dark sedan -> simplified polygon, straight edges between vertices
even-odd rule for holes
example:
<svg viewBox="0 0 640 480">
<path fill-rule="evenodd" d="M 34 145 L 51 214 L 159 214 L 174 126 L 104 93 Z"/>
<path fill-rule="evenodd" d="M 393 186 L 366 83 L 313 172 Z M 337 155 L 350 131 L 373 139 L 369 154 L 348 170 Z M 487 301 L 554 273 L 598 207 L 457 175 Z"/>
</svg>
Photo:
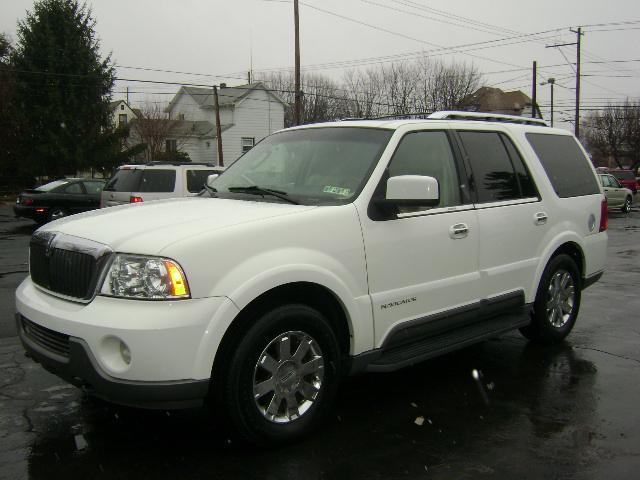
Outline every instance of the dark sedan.
<svg viewBox="0 0 640 480">
<path fill-rule="evenodd" d="M 19 195 L 13 208 L 16 217 L 30 218 L 40 224 L 77 213 L 99 208 L 100 204 L 100 195 L 105 183 L 103 180 L 69 178 L 54 181 L 31 190 L 26 190 Z"/>
</svg>

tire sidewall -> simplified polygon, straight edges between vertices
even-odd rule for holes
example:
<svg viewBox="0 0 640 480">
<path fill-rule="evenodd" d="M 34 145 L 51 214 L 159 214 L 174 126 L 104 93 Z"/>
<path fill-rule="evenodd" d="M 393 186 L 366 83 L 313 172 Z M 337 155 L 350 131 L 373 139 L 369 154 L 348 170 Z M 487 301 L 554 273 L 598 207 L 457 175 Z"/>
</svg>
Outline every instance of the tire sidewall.
<svg viewBox="0 0 640 480">
<path fill-rule="evenodd" d="M 569 334 L 573 327 L 577 318 L 581 301 L 581 277 L 575 262 L 569 255 L 561 254 L 552 258 L 546 268 L 541 279 L 534 304 L 533 325 L 540 339 L 548 343 L 555 343 L 561 341 Z M 555 327 L 549 321 L 547 313 L 548 291 L 550 282 L 553 277 L 560 269 L 566 271 L 571 275 L 574 285 L 574 303 L 572 312 L 567 322 L 562 327 Z"/>
<path fill-rule="evenodd" d="M 276 308 L 262 315 L 241 338 L 235 350 L 231 352 L 226 385 L 225 405 L 233 428 L 243 439 L 255 444 L 274 445 L 289 441 L 307 433 L 320 423 L 329 410 L 337 389 L 340 369 L 340 354 L 338 343 L 332 330 L 324 316 L 316 310 L 304 305 L 293 304 Z M 276 424 L 266 419 L 258 409 L 253 398 L 253 379 L 256 364 L 261 353 L 274 338 L 288 331 L 301 331 L 309 335 L 319 344 L 324 361 L 324 376 L 321 390 L 309 410 L 299 418 L 287 424 Z"/>
</svg>

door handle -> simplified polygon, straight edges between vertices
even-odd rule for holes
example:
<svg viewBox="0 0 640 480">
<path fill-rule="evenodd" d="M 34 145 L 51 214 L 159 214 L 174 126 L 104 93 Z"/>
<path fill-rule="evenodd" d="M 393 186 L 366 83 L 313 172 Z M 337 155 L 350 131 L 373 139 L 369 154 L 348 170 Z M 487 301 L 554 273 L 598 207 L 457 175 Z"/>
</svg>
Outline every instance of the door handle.
<svg viewBox="0 0 640 480">
<path fill-rule="evenodd" d="M 544 212 L 537 212 L 534 216 L 534 221 L 535 225 L 543 225 L 547 223 L 548 217 L 546 213 Z"/>
<path fill-rule="evenodd" d="M 450 238 L 454 239 L 458 239 L 467 237 L 469 230 L 468 225 L 464 223 L 461 223 L 452 225 L 449 229 L 449 234 Z"/>
</svg>

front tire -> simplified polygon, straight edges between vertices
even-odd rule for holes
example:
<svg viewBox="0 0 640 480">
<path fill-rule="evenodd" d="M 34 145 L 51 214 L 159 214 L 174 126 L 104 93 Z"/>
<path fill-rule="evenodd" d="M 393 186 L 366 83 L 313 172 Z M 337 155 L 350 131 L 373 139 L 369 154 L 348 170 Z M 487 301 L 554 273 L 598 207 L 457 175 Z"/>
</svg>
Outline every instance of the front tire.
<svg viewBox="0 0 640 480">
<path fill-rule="evenodd" d="M 620 210 L 624 213 L 629 213 L 631 210 L 632 201 L 631 197 L 627 197 L 623 206 Z"/>
<path fill-rule="evenodd" d="M 64 209 L 59 207 L 53 207 L 50 212 L 49 215 L 49 221 L 52 221 L 68 216 L 68 212 Z"/>
<path fill-rule="evenodd" d="M 531 324 L 520 329 L 521 333 L 530 340 L 546 344 L 553 344 L 561 342 L 571 331 L 575 323 L 579 310 L 581 298 L 581 277 L 577 266 L 573 258 L 566 254 L 560 254 L 551 259 L 544 271 L 539 285 L 531 316 Z"/>
<path fill-rule="evenodd" d="M 336 337 L 327 320 L 319 311 L 305 305 L 293 304 L 275 308 L 262 315 L 239 339 L 235 347 L 229 352 L 220 384 L 222 404 L 231 427 L 242 440 L 259 445 L 271 446 L 290 441 L 308 433 L 318 425 L 328 412 L 336 392 L 340 373 L 340 351 Z"/>
</svg>

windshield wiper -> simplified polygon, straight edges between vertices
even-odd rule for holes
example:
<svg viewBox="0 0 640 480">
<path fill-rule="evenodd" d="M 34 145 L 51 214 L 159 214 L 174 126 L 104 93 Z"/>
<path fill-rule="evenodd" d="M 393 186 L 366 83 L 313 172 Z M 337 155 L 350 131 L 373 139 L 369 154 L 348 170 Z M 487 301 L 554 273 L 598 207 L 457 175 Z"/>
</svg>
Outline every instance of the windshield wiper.
<svg viewBox="0 0 640 480">
<path fill-rule="evenodd" d="M 265 196 L 265 194 L 273 196 L 286 201 L 293 204 L 299 205 L 299 202 L 289 197 L 287 193 L 283 191 L 266 188 L 255 185 L 241 187 L 240 186 L 234 187 L 229 187 L 227 191 L 234 192 L 261 195 Z"/>
<path fill-rule="evenodd" d="M 204 185 L 204 189 L 208 191 L 212 197 L 215 197 L 217 192 L 217 189 L 213 187 L 209 186 L 205 181 Z"/>
</svg>

